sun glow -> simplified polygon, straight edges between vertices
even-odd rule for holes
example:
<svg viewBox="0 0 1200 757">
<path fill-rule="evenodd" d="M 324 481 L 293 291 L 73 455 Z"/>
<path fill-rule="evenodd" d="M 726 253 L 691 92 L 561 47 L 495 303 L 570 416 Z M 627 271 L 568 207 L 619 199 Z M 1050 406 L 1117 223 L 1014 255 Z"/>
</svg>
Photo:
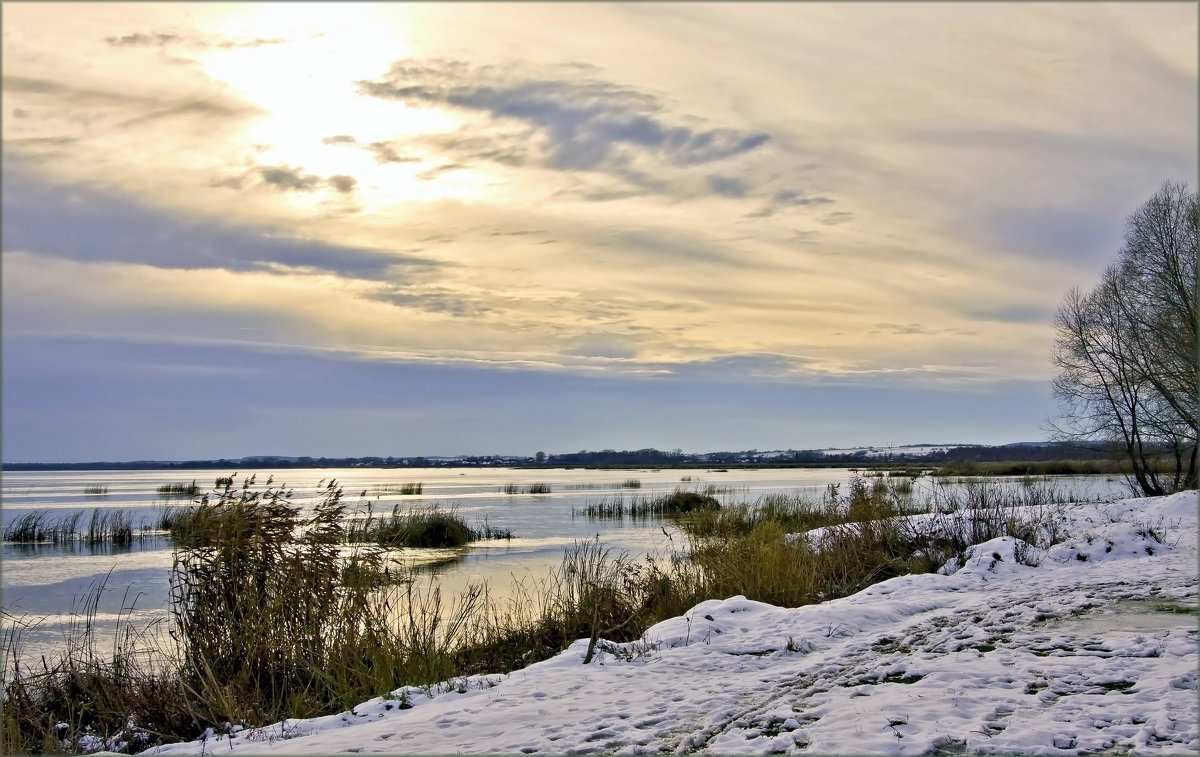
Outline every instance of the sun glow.
<svg viewBox="0 0 1200 757">
<path fill-rule="evenodd" d="M 356 179 L 359 200 L 417 200 L 447 197 L 465 199 L 483 192 L 487 185 L 469 171 L 429 172 L 437 166 L 438 156 L 423 151 L 416 138 L 422 135 L 455 130 L 462 124 L 448 111 L 418 108 L 358 95 L 355 82 L 380 77 L 393 63 L 409 54 L 409 46 L 394 33 L 398 25 L 378 23 L 373 6 L 308 4 L 248 7 L 246 15 L 227 20 L 230 36 L 260 43 L 210 50 L 199 57 L 205 73 L 231 86 L 266 113 L 246 129 L 243 139 L 254 148 L 258 165 L 285 166 L 317 176 L 348 175 Z M 379 146 L 386 146 L 394 159 L 389 159 Z"/>
</svg>

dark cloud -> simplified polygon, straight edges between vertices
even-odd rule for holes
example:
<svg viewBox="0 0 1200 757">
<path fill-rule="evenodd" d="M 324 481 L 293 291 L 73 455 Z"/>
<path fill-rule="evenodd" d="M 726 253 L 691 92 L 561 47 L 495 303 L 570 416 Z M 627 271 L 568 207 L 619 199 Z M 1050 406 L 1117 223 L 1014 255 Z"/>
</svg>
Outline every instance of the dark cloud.
<svg viewBox="0 0 1200 757">
<path fill-rule="evenodd" d="M 663 107 L 652 95 L 596 79 L 557 78 L 515 79 L 488 67 L 473 68 L 460 61 L 434 61 L 426 63 L 397 62 L 382 80 L 356 82 L 361 93 L 369 96 L 404 102 L 434 103 L 487 113 L 494 118 L 525 123 L 546 140 L 545 164 L 556 169 L 608 170 L 626 166 L 634 153 L 649 154 L 681 167 L 718 161 L 751 151 L 769 140 L 769 134 L 725 128 L 697 129 L 666 124 L 661 114 Z"/>
<path fill-rule="evenodd" d="M 25 110 L 20 108 L 14 108 L 12 112 L 12 117 L 15 118 L 20 119 L 28 117 L 29 113 Z"/>
<path fill-rule="evenodd" d="M 449 163 L 434 167 L 417 174 L 417 178 L 426 181 L 433 179 L 445 173 L 465 168 L 464 164 L 454 163 Z"/>
<path fill-rule="evenodd" d="M 783 208 L 813 206 L 829 204 L 835 202 L 831 198 L 820 196 L 811 196 L 795 190 L 785 189 L 772 193 L 767 202 L 761 209 L 753 213 L 747 214 L 747 217 L 768 217 L 772 215 L 778 210 Z"/>
<path fill-rule="evenodd" d="M 620 335 L 604 334 L 591 334 L 581 340 L 578 345 L 571 349 L 563 350 L 561 354 L 570 357 L 599 358 L 609 360 L 631 360 L 637 357 L 638 352 L 636 348 L 626 343 L 629 339 Z"/>
<path fill-rule="evenodd" d="M 10 138 L 4 140 L 5 161 L 21 161 L 28 164 L 32 164 L 65 157 L 69 155 L 69 148 L 77 142 L 76 137 L 54 136 L 52 137 L 36 137 Z"/>
<path fill-rule="evenodd" d="M 230 188 L 239 190 L 257 185 L 255 179 L 261 182 L 258 186 L 266 186 L 282 191 L 312 192 L 325 188 L 331 188 L 340 193 L 345 194 L 353 192 L 358 182 L 353 176 L 338 174 L 325 177 L 305 172 L 301 167 L 292 167 L 284 164 L 273 166 L 256 166 L 243 174 L 225 177 L 211 182 L 212 186 Z"/>
<path fill-rule="evenodd" d="M 350 176 L 340 174 L 331 176 L 327 180 L 328 184 L 341 194 L 349 193 L 353 191 L 357 184 L 357 180 Z"/>
<path fill-rule="evenodd" d="M 285 190 L 312 191 L 318 188 L 326 182 L 322 177 L 312 174 L 303 173 L 301 169 L 295 169 L 284 165 L 259 167 L 257 171 L 265 183 Z"/>
<path fill-rule="evenodd" d="M 172 118 L 198 116 L 210 118 L 238 118 L 252 115 L 258 111 L 257 107 L 246 104 L 230 104 L 209 100 L 189 100 L 151 111 L 126 120 L 117 125 L 121 128 L 133 126 L 153 121 Z"/>
<path fill-rule="evenodd" d="M 912 335 L 929 335 L 936 332 L 918 324 L 877 323 L 874 328 L 870 330 L 866 333 L 873 334 Z M 943 334 L 945 330 L 941 330 Z"/>
<path fill-rule="evenodd" d="M 126 35 L 105 37 L 105 42 L 114 47 L 163 47 L 169 44 L 182 44 L 190 47 L 224 49 L 252 48 L 289 43 L 294 40 L 283 38 L 232 38 L 157 32 L 148 33 L 137 32 Z"/>
<path fill-rule="evenodd" d="M 161 119 L 186 117 L 212 121 L 226 121 L 244 119 L 261 112 L 257 105 L 215 91 L 206 97 L 192 96 L 180 99 L 166 99 L 127 92 L 90 87 L 43 78 L 5 75 L 2 80 L 3 92 L 20 95 L 22 100 L 31 99 L 60 110 L 93 132 L 101 127 L 96 123 L 97 115 L 105 113 L 122 119 L 111 125 L 117 128 L 126 128 Z"/>
<path fill-rule="evenodd" d="M 845 211 L 836 211 L 827 214 L 822 218 L 821 222 L 826 225 L 836 225 L 848 221 L 853 217 L 853 213 Z"/>
<path fill-rule="evenodd" d="M 26 145 L 47 146 L 65 146 L 77 142 L 77 139 L 72 137 L 58 136 L 54 137 L 34 137 L 14 138 L 5 140 L 5 147 L 22 146 Z"/>
<path fill-rule="evenodd" d="M 815 197 L 804 195 L 803 193 L 792 190 L 781 190 L 774 193 L 771 198 L 771 203 L 776 206 L 802 206 L 828 204 L 833 202 L 831 198 L 820 196 Z"/>
<path fill-rule="evenodd" d="M 394 286 L 379 292 L 366 295 L 368 298 L 405 308 L 430 312 L 457 317 L 476 317 L 486 314 L 492 310 L 481 301 L 468 299 L 459 294 L 442 291 L 401 286 Z"/>
<path fill-rule="evenodd" d="M 123 36 L 109 36 L 104 39 L 111 46 L 117 47 L 138 46 L 161 46 L 180 39 L 179 35 L 167 33 L 135 33 Z"/>
<path fill-rule="evenodd" d="M 436 134 L 423 136 L 421 141 L 437 151 L 454 155 L 460 162 L 467 163 L 478 161 L 487 161 L 515 167 L 539 163 L 539 155 L 529 141 L 532 134 L 522 135 L 495 134 L 483 137 L 477 135 L 477 129 L 464 129 L 448 134 Z"/>
<path fill-rule="evenodd" d="M 365 146 L 373 153 L 375 159 L 378 164 L 420 162 L 420 158 L 399 155 L 389 143 L 381 141 L 369 143 Z"/>
<path fill-rule="evenodd" d="M 27 170 L 6 165 L 3 198 L 3 251 L 24 251 L 86 262 L 115 262 L 144 264 L 162 268 L 185 269 L 269 270 L 278 265 L 317 268 L 356 278 L 389 277 L 404 269 L 411 272 L 431 270 L 438 265 L 412 251 L 402 252 L 340 246 L 286 238 L 278 229 L 229 227 L 209 221 L 174 215 L 125 200 L 111 192 L 84 186 L 59 186 L 40 179 Z"/>
<path fill-rule="evenodd" d="M 707 183 L 710 190 L 714 193 L 723 196 L 733 198 L 741 198 L 745 196 L 748 190 L 746 184 L 740 180 L 735 178 L 717 175 L 711 175 L 707 177 Z"/>
<path fill-rule="evenodd" d="M 321 139 L 323 144 L 330 145 L 345 145 L 365 149 L 372 153 L 377 164 L 398 163 L 421 162 L 420 158 L 399 155 L 392 145 L 384 141 L 378 141 L 365 144 L 359 142 L 355 137 L 348 135 L 335 135 Z"/>
<path fill-rule="evenodd" d="M 293 41 L 285 38 L 250 38 L 252 39 L 230 40 L 220 40 L 207 43 L 209 46 L 222 49 L 253 48 L 283 44 Z"/>
<path fill-rule="evenodd" d="M 152 98 L 122 92 L 77 86 L 43 78 L 6 75 L 1 79 L 4 92 L 29 95 L 37 95 L 64 99 L 75 105 L 105 106 L 137 104 L 159 104 Z"/>
</svg>

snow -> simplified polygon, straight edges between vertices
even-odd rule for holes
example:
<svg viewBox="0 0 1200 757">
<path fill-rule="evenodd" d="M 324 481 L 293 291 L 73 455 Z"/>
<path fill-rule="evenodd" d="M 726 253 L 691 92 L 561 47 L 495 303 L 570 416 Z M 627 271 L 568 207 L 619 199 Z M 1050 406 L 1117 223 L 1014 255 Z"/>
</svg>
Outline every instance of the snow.
<svg viewBox="0 0 1200 757">
<path fill-rule="evenodd" d="M 831 448 L 820 450 L 825 456 L 862 454 L 867 457 L 878 457 L 902 455 L 921 457 L 943 453 L 951 449 L 957 449 L 967 445 L 908 445 L 881 447 Z"/>
<path fill-rule="evenodd" d="M 605 645 L 597 660 L 584 666 L 586 639 L 554 658 L 506 675 L 474 677 L 423 691 L 411 688 L 363 703 L 351 712 L 158 747 L 157 754 L 356 753 L 634 754 L 652 752 L 859 754 L 1196 754 L 1200 749 L 1197 727 L 1197 615 L 1162 612 L 1162 604 L 1197 605 L 1197 493 L 1187 492 L 1167 497 L 1071 506 L 1057 523 L 1066 540 L 1041 553 L 1009 537 L 975 545 L 962 565 L 946 564 L 941 572 L 892 578 L 849 597 L 800 608 L 780 608 L 741 597 L 704 601 L 683 616 L 658 623 L 639 642 Z"/>
</svg>

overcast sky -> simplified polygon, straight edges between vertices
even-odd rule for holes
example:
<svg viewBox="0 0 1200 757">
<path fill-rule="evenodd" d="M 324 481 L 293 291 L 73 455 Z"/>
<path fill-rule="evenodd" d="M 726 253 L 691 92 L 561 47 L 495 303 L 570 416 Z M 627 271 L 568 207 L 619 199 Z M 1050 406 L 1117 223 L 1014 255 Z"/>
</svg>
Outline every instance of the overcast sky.
<svg viewBox="0 0 1200 757">
<path fill-rule="evenodd" d="M 1000 443 L 1046 438 L 1054 310 L 1069 286 L 1089 287 L 1120 246 L 1125 219 L 1166 180 L 1197 183 L 1197 7 L 1195 3 L 360 4 L 3 4 L 3 460 L 7 462 L 202 458 L 253 455 L 525 454 L 650 447 L 691 451 L 963 442 Z"/>
</svg>

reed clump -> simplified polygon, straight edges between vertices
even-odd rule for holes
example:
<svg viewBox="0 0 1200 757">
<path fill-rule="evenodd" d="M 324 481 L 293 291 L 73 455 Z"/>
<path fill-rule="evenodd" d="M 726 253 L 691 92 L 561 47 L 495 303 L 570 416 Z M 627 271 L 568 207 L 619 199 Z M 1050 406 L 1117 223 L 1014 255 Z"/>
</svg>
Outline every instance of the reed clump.
<svg viewBox="0 0 1200 757">
<path fill-rule="evenodd" d="M 627 517 L 635 519 L 663 518 L 703 512 L 710 513 L 720 510 L 722 505 L 713 493 L 724 493 L 724 488 L 709 486 L 702 490 L 677 488 L 672 492 L 655 496 L 632 497 L 627 501 L 624 496 L 619 494 L 609 498 L 586 502 L 582 508 L 572 510 L 572 515 L 579 514 L 592 518 L 621 519 Z"/>
<path fill-rule="evenodd" d="M 550 494 L 552 490 L 550 483 L 539 482 L 531 485 L 523 489 L 520 485 L 513 483 L 507 484 L 500 489 L 501 493 L 509 495 L 530 494 Z"/>
<path fill-rule="evenodd" d="M 436 548 L 457 547 L 485 539 L 512 539 L 511 531 L 490 526 L 486 523 L 479 528 L 471 528 L 455 510 L 443 510 L 438 507 L 402 510 L 397 504 L 388 516 L 375 516 L 368 506 L 367 517 L 350 523 L 345 534 L 349 543 L 368 543 L 391 547 Z"/>
<path fill-rule="evenodd" d="M 419 495 L 423 494 L 423 483 L 419 482 L 409 482 L 405 483 L 385 483 L 373 485 L 370 490 L 372 494 L 381 495 L 400 495 L 404 496 Z"/>
<path fill-rule="evenodd" d="M 194 481 L 189 484 L 176 483 L 160 485 L 156 490 L 158 494 L 167 497 L 194 497 L 198 495 L 200 491 L 198 484 Z M 227 484 L 222 484 L 223 479 L 217 478 L 217 488 Z M 228 483 L 232 483 L 231 477 Z"/>
<path fill-rule="evenodd" d="M 129 511 L 117 508 L 93 508 L 86 527 L 82 526 L 84 513 L 80 511 L 71 512 L 54 519 L 47 511 L 30 511 L 17 518 L 3 529 L 2 535 L 3 541 L 26 544 L 59 544 L 80 543 L 92 546 L 102 545 L 129 546 L 135 539 L 144 537 L 148 529 L 144 527 L 135 528 Z"/>
</svg>

